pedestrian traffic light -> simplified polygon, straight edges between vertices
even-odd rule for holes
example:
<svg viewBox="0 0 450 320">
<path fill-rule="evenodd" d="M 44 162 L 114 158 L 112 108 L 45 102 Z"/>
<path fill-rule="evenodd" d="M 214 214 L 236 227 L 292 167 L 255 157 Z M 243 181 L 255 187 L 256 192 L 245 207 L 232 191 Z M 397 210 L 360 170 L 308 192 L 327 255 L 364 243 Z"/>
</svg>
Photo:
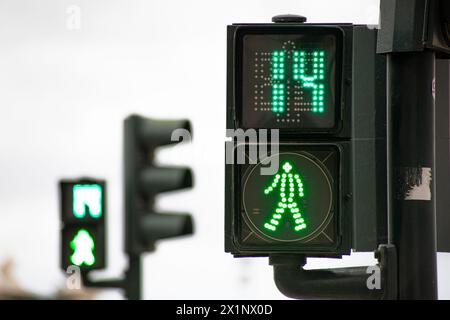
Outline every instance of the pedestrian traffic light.
<svg viewBox="0 0 450 320">
<path fill-rule="evenodd" d="M 154 157 L 158 147 L 178 143 L 177 129 L 182 134 L 189 134 L 191 128 L 188 120 L 170 121 L 153 120 L 136 115 L 132 115 L 125 120 L 124 145 L 125 184 L 126 244 L 126 251 L 133 254 L 140 254 L 145 251 L 152 251 L 156 242 L 161 239 L 169 238 L 191 234 L 194 230 L 190 214 L 170 213 L 157 213 L 154 209 L 155 197 L 160 193 L 193 187 L 193 180 L 191 170 L 185 167 L 165 167 L 157 166 L 154 162 Z"/>
<path fill-rule="evenodd" d="M 71 265 L 79 267 L 84 271 L 104 268 L 105 264 L 106 248 L 105 244 L 106 186 L 105 181 L 84 178 L 79 180 L 60 180 L 61 211 L 61 219 L 62 223 L 61 236 L 61 266 L 64 271 Z"/>
<path fill-rule="evenodd" d="M 351 249 L 362 251 L 374 251 L 383 240 L 386 233 L 386 220 L 380 212 L 386 212 L 386 195 L 382 188 L 386 181 L 385 126 L 384 57 L 376 57 L 376 30 L 350 24 L 307 24 L 296 16 L 276 16 L 273 24 L 235 24 L 228 27 L 227 129 L 231 129 L 232 154 L 227 157 L 225 189 L 225 250 L 237 256 L 269 256 L 275 254 L 294 254 L 323 257 L 338 257 L 350 253 Z M 274 162 L 277 169 L 268 175 L 263 169 Z M 251 153 L 256 148 L 259 154 Z"/>
</svg>

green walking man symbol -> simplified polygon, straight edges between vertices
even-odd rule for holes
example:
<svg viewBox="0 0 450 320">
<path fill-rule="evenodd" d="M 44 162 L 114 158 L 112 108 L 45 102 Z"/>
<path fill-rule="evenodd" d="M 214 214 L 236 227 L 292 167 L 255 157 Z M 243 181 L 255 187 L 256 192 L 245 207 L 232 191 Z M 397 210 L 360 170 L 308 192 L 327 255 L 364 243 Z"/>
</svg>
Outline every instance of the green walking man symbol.
<svg viewBox="0 0 450 320">
<path fill-rule="evenodd" d="M 272 232 L 276 231 L 282 218 L 289 212 L 295 224 L 294 230 L 297 232 L 304 230 L 307 226 L 300 210 L 300 205 L 295 200 L 296 195 L 300 198 L 304 197 L 303 183 L 299 175 L 292 172 L 293 167 L 289 162 L 285 162 L 282 167 L 282 173 L 276 174 L 270 186 L 265 189 L 264 192 L 267 196 L 276 189 L 279 188 L 279 198 L 277 206 L 274 213 L 270 216 L 269 221 L 264 224 L 264 228 Z"/>
<path fill-rule="evenodd" d="M 92 266 L 95 262 L 95 254 L 94 256 L 95 243 L 92 237 L 87 230 L 81 228 L 70 243 L 70 247 L 72 248 L 74 252 L 70 259 L 73 264 L 78 266 L 82 266 L 84 264 L 88 266 Z"/>
</svg>

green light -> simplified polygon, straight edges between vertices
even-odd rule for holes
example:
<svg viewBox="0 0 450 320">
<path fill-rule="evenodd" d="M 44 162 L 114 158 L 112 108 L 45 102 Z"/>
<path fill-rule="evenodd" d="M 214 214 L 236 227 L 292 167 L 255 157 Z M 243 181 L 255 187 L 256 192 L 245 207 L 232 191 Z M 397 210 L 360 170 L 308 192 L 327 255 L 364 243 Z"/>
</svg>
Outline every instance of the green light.
<svg viewBox="0 0 450 320">
<path fill-rule="evenodd" d="M 92 266 L 96 261 L 94 253 L 95 248 L 95 244 L 94 240 L 87 230 L 81 228 L 74 237 L 70 243 L 70 247 L 74 252 L 70 257 L 71 263 L 77 266 L 82 266 L 83 264 L 87 266 Z"/>
<path fill-rule="evenodd" d="M 324 85 L 325 77 L 325 63 L 324 65 L 325 52 L 320 50 L 294 50 L 292 53 L 292 58 L 286 57 L 293 60 L 293 65 L 292 74 L 293 80 L 301 82 L 301 87 L 314 90 L 311 98 L 314 113 L 318 111 L 317 106 L 324 110 L 323 102 L 325 101 Z M 284 90 L 278 90 L 284 88 L 283 82 L 286 78 L 286 71 L 284 62 L 286 55 L 285 51 L 281 50 L 276 50 L 272 52 L 272 100 L 272 112 L 277 113 L 282 113 L 285 111 L 286 99 Z M 316 104 L 318 100 L 323 104 Z"/>
<path fill-rule="evenodd" d="M 275 80 L 273 84 L 272 97 L 272 112 L 277 113 L 282 113 L 285 109 L 281 107 L 284 106 L 285 100 L 284 91 L 278 89 L 283 89 L 283 85 L 277 82 L 285 79 L 285 68 L 284 59 L 285 53 L 282 51 L 272 51 L 272 79 Z"/>
<path fill-rule="evenodd" d="M 73 186 L 73 198 L 72 202 L 73 208 L 73 213 L 76 218 L 81 219 L 85 217 L 88 211 L 92 218 L 100 218 L 102 215 L 102 189 L 100 185 L 96 184 L 77 184 Z"/>
<path fill-rule="evenodd" d="M 280 221 L 285 215 L 285 209 L 290 212 L 292 218 L 294 223 L 294 231 L 298 232 L 304 230 L 307 226 L 299 208 L 299 204 L 295 200 L 295 186 L 293 182 L 294 181 L 293 177 L 296 179 L 299 198 L 304 197 L 303 188 L 303 184 L 299 174 L 292 173 L 294 168 L 290 162 L 286 161 L 283 165 L 281 174 L 277 173 L 274 178 L 273 181 L 268 188 L 263 191 L 267 195 L 277 188 L 281 178 L 280 191 L 278 195 L 278 203 L 275 211 L 264 225 L 264 228 L 270 231 L 275 232 L 280 225 Z M 289 178 L 291 187 L 289 197 L 286 198 L 284 186 L 288 176 Z M 286 204 L 287 201 L 290 204 Z"/>
<path fill-rule="evenodd" d="M 298 64 L 293 64 L 293 79 L 301 82 L 301 87 L 308 89 L 314 89 L 312 93 L 312 104 L 314 107 L 319 106 L 323 107 L 324 106 L 313 101 L 325 101 L 324 85 L 323 83 L 325 71 L 325 66 L 324 62 L 325 52 L 316 50 L 310 51 L 303 50 L 293 52 L 294 57 L 301 56 L 300 63 L 300 69 Z M 317 108 L 313 108 L 312 111 L 317 113 Z M 308 76 L 307 72 L 312 73 Z M 316 90 L 317 88 L 321 89 L 320 91 Z"/>
</svg>

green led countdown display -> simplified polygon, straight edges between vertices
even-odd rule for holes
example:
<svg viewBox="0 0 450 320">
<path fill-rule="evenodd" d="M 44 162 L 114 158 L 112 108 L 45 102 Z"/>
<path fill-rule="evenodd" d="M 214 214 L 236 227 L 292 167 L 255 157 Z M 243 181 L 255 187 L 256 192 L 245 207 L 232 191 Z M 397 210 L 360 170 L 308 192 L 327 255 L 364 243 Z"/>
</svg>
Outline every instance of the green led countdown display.
<svg viewBox="0 0 450 320">
<path fill-rule="evenodd" d="M 342 37 L 336 30 L 320 29 L 299 29 L 298 34 L 292 31 L 281 33 L 275 29 L 270 31 L 265 30 L 263 33 L 251 32 L 238 37 L 239 44 L 237 52 L 238 70 L 237 77 L 238 105 L 241 114 L 239 126 L 243 128 L 277 128 L 298 130 L 305 129 L 333 129 L 336 125 L 336 116 L 339 114 L 342 60 L 341 55 Z"/>
<path fill-rule="evenodd" d="M 303 50 L 299 51 L 296 50 L 292 52 L 293 59 L 292 67 L 293 73 L 291 81 L 299 81 L 301 89 L 310 89 L 312 96 L 312 106 L 311 111 L 323 113 L 325 105 L 324 103 L 325 99 L 325 51 L 307 51 Z M 281 113 L 285 112 L 286 99 L 285 96 L 287 83 L 285 83 L 285 73 L 286 64 L 285 57 L 286 55 L 284 51 L 274 51 L 272 54 L 272 63 L 271 67 L 272 71 L 273 86 L 272 97 L 272 111 L 276 113 Z"/>
<path fill-rule="evenodd" d="M 100 218 L 102 214 L 103 209 L 102 208 L 103 201 L 102 200 L 102 189 L 100 185 L 94 184 L 77 184 L 73 186 L 73 195 L 72 199 L 73 203 L 73 213 L 76 218 L 80 219 L 84 218 L 88 214 L 93 218 Z"/>
<path fill-rule="evenodd" d="M 241 231 L 242 241 L 252 244 L 271 242 L 276 243 L 308 242 L 320 238 L 328 244 L 334 240 L 334 233 L 332 223 L 334 215 L 334 181 L 329 170 L 336 170 L 335 164 L 336 154 L 333 150 L 327 151 L 319 151 L 314 154 L 306 151 L 288 151 L 278 154 L 279 166 L 275 175 L 261 175 L 261 166 L 267 159 L 256 165 L 249 165 L 242 178 L 242 214 Z M 272 156 L 273 161 L 276 161 L 276 157 Z M 329 162 L 324 165 L 323 161 Z"/>
<path fill-rule="evenodd" d="M 89 267 L 95 264 L 96 260 L 95 255 L 95 243 L 94 239 L 89 232 L 85 229 L 80 229 L 73 238 L 70 243 L 70 247 L 73 251 L 73 253 L 70 257 L 70 262 L 75 265 L 80 267 L 84 265 L 89 266 Z"/>
</svg>

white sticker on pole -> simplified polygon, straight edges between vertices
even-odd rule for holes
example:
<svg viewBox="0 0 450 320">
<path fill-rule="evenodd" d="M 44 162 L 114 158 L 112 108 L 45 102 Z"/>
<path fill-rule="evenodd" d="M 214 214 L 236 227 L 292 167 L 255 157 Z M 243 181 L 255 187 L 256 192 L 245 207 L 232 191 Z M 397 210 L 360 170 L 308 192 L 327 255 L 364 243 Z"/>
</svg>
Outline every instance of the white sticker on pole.
<svg viewBox="0 0 450 320">
<path fill-rule="evenodd" d="M 431 189 L 432 177 L 432 173 L 431 168 L 409 168 L 403 173 L 405 174 L 404 178 L 405 186 L 407 186 L 406 192 L 404 194 L 404 200 L 415 200 L 430 201 L 432 196 Z"/>
</svg>

